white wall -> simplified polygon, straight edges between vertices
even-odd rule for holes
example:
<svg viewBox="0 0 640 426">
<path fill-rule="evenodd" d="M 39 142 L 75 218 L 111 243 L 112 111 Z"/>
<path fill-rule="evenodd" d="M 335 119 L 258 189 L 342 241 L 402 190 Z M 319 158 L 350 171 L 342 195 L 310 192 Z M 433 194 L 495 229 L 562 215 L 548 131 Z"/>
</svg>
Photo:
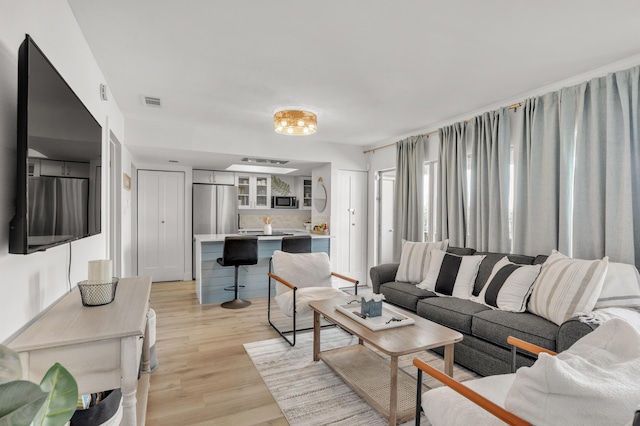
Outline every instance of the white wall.
<svg viewBox="0 0 640 426">
<path fill-rule="evenodd" d="M 0 341 L 4 341 L 18 331 L 34 317 L 62 296 L 79 281 L 86 279 L 88 260 L 105 258 L 107 245 L 105 233 L 108 218 L 102 214 L 102 234 L 30 255 L 14 255 L 8 253 L 9 223 L 15 212 L 17 92 L 17 53 L 26 33 L 30 35 L 103 127 L 103 182 L 108 182 L 107 174 L 106 123 L 108 117 L 110 130 L 123 141 L 124 119 L 114 101 L 104 102 L 99 99 L 99 86 L 106 83 L 105 79 L 97 65 L 66 0 L 0 0 L 2 15 L 0 29 L 0 183 L 0 269 L 2 276 L 0 283 Z M 104 184 L 102 198 L 103 213 L 107 211 L 108 185 Z M 66 275 L 71 261 L 69 279 Z"/>
</svg>

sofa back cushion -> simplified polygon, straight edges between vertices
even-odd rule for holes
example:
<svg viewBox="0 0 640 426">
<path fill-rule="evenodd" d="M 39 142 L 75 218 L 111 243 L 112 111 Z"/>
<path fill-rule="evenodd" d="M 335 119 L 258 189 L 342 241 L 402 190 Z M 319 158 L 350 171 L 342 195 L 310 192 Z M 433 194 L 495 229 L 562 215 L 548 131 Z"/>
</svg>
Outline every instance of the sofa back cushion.
<svg viewBox="0 0 640 426">
<path fill-rule="evenodd" d="M 447 253 L 450 253 L 461 256 L 468 255 L 472 255 L 476 253 L 476 250 L 472 248 L 456 247 L 449 246 L 446 250 Z"/>
</svg>

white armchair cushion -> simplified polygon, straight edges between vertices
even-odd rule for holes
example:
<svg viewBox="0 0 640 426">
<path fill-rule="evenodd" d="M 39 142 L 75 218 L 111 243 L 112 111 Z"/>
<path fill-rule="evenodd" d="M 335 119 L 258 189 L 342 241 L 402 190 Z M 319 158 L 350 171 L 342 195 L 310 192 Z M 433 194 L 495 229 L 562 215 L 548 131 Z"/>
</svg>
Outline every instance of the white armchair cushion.
<svg viewBox="0 0 640 426">
<path fill-rule="evenodd" d="M 496 417 L 447 386 L 443 386 L 426 391 L 422 397 L 422 407 L 428 420 L 435 426 L 457 426 L 462 425 L 485 426 L 492 426 L 504 424 Z M 465 381 L 464 385 L 498 405 L 504 408 L 504 401 L 509 388 L 513 382 L 516 374 L 505 374 L 485 377 L 474 380 Z"/>
<path fill-rule="evenodd" d="M 328 255 L 324 252 L 312 253 L 289 253 L 281 251 L 274 251 L 272 258 L 273 273 L 298 288 L 296 295 L 295 309 L 298 317 L 310 316 L 311 311 L 308 305 L 311 301 L 324 299 L 347 294 L 332 286 L 331 266 Z M 276 302 L 285 315 L 293 317 L 294 307 L 293 303 L 294 291 L 276 281 Z"/>
<path fill-rule="evenodd" d="M 299 288 L 310 287 L 331 287 L 332 283 L 330 259 L 327 254 L 323 252 L 311 253 L 289 253 L 278 250 L 272 254 L 272 267 L 273 273 L 293 285 Z M 291 290 L 283 284 L 276 282 L 276 294 L 279 295 Z"/>
<path fill-rule="evenodd" d="M 296 314 L 297 318 L 311 317 L 312 311 L 309 306 L 309 303 L 313 301 L 326 299 L 339 296 L 346 296 L 346 293 L 336 288 L 328 287 L 306 287 L 300 288 L 296 291 Z M 293 317 L 293 290 L 288 291 L 275 297 L 276 302 L 284 314 L 290 317 Z"/>
</svg>

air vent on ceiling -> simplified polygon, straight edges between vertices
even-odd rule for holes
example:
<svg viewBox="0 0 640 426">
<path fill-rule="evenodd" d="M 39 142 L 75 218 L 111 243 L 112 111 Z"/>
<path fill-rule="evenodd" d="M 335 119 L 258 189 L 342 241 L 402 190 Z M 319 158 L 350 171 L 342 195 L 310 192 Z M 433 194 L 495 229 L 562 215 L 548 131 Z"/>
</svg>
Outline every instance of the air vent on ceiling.
<svg viewBox="0 0 640 426">
<path fill-rule="evenodd" d="M 146 106 L 153 107 L 161 108 L 162 106 L 162 102 L 160 98 L 154 97 L 144 96 L 144 103 Z"/>
</svg>

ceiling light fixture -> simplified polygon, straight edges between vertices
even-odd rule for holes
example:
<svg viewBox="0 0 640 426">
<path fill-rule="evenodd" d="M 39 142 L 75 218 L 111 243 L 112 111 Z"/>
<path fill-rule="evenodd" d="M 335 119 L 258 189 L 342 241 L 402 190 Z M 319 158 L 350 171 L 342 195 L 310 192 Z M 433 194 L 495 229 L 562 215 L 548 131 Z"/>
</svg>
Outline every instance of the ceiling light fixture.
<svg viewBox="0 0 640 426">
<path fill-rule="evenodd" d="M 246 157 L 241 159 L 241 161 L 251 163 L 263 163 L 281 165 L 287 164 L 290 161 L 286 160 L 275 160 L 271 159 L 255 158 L 248 158 Z"/>
<path fill-rule="evenodd" d="M 286 135 L 301 136 L 310 135 L 316 132 L 317 128 L 317 116 L 315 112 L 299 107 L 287 107 L 285 108 L 280 108 L 274 112 L 274 128 L 277 133 Z"/>
</svg>

